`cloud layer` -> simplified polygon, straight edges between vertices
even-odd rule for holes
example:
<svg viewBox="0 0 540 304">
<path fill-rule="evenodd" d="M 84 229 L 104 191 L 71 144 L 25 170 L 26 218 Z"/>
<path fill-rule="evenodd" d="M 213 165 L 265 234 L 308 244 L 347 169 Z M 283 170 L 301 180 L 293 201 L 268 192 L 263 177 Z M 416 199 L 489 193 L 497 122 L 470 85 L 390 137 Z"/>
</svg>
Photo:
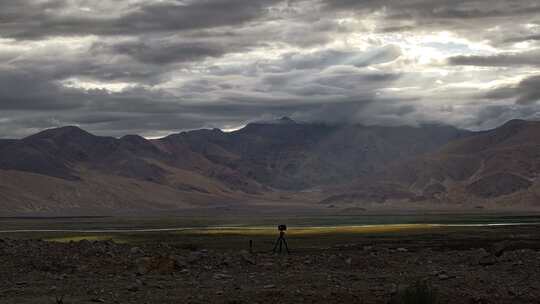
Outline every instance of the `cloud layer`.
<svg viewBox="0 0 540 304">
<path fill-rule="evenodd" d="M 537 1 L 399 0 L 166 0 L 158 1 L 126 0 L 113 1 L 73 0 L 21 0 L 0 2 L 0 137 L 21 137 L 41 129 L 69 124 L 78 125 L 98 134 L 118 136 L 132 132 L 153 138 L 181 130 L 207 127 L 236 128 L 250 121 L 287 115 L 300 120 L 395 125 L 439 122 L 474 129 L 490 128 L 512 118 L 538 119 L 540 97 L 540 5 Z"/>
</svg>

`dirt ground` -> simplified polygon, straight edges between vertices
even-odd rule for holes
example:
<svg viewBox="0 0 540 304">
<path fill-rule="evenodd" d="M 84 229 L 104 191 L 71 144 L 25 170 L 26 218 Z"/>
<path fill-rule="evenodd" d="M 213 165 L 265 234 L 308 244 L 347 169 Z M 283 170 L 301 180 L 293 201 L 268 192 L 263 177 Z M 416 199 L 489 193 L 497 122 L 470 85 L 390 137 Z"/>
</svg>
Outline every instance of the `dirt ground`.
<svg viewBox="0 0 540 304">
<path fill-rule="evenodd" d="M 522 226 L 448 232 L 402 235 L 348 236 L 339 244 L 302 247 L 300 242 L 290 239 L 292 254 L 273 254 L 267 250 L 258 250 L 253 253 L 235 248 L 223 249 L 207 249 L 180 241 L 168 243 L 158 239 L 138 244 L 118 244 L 111 241 L 86 241 L 61 243 L 27 239 L 0 239 L 0 303 L 34 303 L 45 304 L 52 303 L 316 303 L 398 303 L 404 292 L 419 282 L 424 282 L 436 296 L 436 303 L 540 303 L 540 226 Z"/>
</svg>

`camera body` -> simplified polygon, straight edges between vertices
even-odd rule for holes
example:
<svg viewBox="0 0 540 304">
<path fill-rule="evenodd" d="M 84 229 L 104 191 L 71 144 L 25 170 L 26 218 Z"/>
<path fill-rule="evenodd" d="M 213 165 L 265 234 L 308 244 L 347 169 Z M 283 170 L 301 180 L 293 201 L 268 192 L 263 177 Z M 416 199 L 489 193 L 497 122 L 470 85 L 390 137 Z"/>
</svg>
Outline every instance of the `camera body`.
<svg viewBox="0 0 540 304">
<path fill-rule="evenodd" d="M 279 224 L 281 225 L 278 225 L 278 230 L 281 231 L 285 231 L 287 230 L 287 226 L 283 224 Z"/>
</svg>

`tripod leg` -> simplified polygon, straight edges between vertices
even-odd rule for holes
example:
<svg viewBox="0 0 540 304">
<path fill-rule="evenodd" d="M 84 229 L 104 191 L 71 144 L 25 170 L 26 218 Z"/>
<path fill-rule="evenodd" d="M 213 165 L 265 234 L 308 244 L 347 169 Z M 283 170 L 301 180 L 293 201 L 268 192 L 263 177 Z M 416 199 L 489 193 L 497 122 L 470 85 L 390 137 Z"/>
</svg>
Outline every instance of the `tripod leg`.
<svg viewBox="0 0 540 304">
<path fill-rule="evenodd" d="M 279 251 L 280 255 L 282 251 L 283 240 L 285 239 L 281 238 L 280 237 L 279 247 Z"/>
<path fill-rule="evenodd" d="M 274 253 L 276 253 L 276 250 L 278 246 L 279 241 L 280 243 L 280 239 L 279 237 L 276 241 L 272 251 Z"/>
<path fill-rule="evenodd" d="M 285 248 L 287 252 L 287 254 L 290 254 L 290 252 L 285 238 L 283 238 L 283 241 L 285 245 Z"/>
</svg>

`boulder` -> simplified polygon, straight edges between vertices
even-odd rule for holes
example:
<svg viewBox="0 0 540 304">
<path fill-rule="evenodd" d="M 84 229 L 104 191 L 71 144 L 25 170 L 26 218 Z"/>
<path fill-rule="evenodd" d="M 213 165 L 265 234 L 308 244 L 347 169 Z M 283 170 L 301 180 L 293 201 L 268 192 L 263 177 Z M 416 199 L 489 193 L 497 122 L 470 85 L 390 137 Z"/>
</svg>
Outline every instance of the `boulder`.
<svg viewBox="0 0 540 304">
<path fill-rule="evenodd" d="M 240 253 L 240 257 L 242 261 L 248 264 L 255 265 L 256 263 L 254 256 L 247 251 L 246 250 L 242 250 Z"/>
<path fill-rule="evenodd" d="M 497 263 L 497 259 L 495 256 L 491 255 L 488 255 L 481 257 L 478 263 L 482 266 L 488 266 L 493 265 Z"/>
<path fill-rule="evenodd" d="M 187 259 L 187 262 L 191 264 L 193 264 L 201 260 L 207 255 L 207 251 L 194 251 L 196 252 L 191 252 Z"/>
</svg>

